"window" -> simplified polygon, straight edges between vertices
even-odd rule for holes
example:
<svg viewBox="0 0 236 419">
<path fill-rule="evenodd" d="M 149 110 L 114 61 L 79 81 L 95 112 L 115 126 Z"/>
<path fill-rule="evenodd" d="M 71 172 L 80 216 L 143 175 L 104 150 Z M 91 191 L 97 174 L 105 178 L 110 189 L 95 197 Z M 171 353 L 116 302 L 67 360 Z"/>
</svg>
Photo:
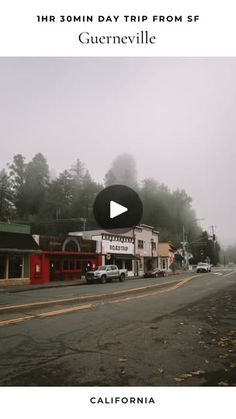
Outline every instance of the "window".
<svg viewBox="0 0 236 419">
<path fill-rule="evenodd" d="M 123 263 L 121 259 L 116 259 L 118 260 L 115 260 L 116 266 L 119 268 L 117 269 L 122 269 L 123 267 Z"/>
<path fill-rule="evenodd" d="M 70 270 L 74 270 L 75 265 L 75 261 L 74 260 L 70 260 L 69 264 L 69 268 Z"/>
<path fill-rule="evenodd" d="M 61 267 L 61 261 L 60 260 L 56 260 L 55 263 L 55 269 L 56 271 L 60 271 Z"/>
<path fill-rule="evenodd" d="M 23 272 L 23 256 L 14 255 L 10 255 L 9 258 L 9 270 L 8 277 L 11 278 L 22 278 Z"/>
<path fill-rule="evenodd" d="M 152 242 L 152 250 L 156 250 L 156 242 L 152 241 L 151 244 Z"/>
<path fill-rule="evenodd" d="M 125 269 L 129 270 L 127 271 L 132 271 L 132 260 L 125 260 Z"/>
<path fill-rule="evenodd" d="M 3 255 L 0 255 L 0 279 L 5 279 L 6 277 L 6 263 L 7 257 Z"/>
<path fill-rule="evenodd" d="M 143 240 L 138 240 L 138 247 L 139 249 L 143 249 L 143 244 L 144 244 Z"/>
<path fill-rule="evenodd" d="M 64 260 L 63 264 L 63 268 L 64 270 L 68 270 L 69 269 L 69 265 L 68 260 Z"/>
<path fill-rule="evenodd" d="M 77 260 L 76 263 L 76 268 L 77 270 L 81 269 L 81 264 L 79 260 Z"/>
<path fill-rule="evenodd" d="M 77 252 L 79 250 L 78 245 L 79 244 L 74 241 L 75 239 L 68 241 L 65 246 L 64 250 L 70 252 Z"/>
</svg>

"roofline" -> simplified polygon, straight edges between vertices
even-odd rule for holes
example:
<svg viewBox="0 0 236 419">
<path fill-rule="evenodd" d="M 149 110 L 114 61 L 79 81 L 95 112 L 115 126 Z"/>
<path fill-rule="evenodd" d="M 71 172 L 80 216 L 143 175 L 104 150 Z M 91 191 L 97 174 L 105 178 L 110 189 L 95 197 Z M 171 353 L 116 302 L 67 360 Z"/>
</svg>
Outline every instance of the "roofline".
<svg viewBox="0 0 236 419">
<path fill-rule="evenodd" d="M 22 249 L 6 248 L 0 248 L 0 254 L 1 252 L 6 253 L 42 253 L 42 251 L 40 250 L 34 249 L 36 250 L 30 249 Z"/>
<path fill-rule="evenodd" d="M 63 255 L 75 255 L 92 256 L 98 255 L 100 253 L 94 252 L 78 252 L 62 251 L 56 251 L 42 250 L 40 251 L 42 254 Z"/>
</svg>

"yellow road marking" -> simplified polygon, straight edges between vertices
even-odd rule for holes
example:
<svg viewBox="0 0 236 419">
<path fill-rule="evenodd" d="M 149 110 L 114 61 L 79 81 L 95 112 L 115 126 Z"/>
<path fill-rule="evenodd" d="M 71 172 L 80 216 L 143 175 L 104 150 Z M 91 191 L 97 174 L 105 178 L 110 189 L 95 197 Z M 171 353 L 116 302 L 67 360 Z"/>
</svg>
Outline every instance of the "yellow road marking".
<svg viewBox="0 0 236 419">
<path fill-rule="evenodd" d="M 148 296 L 152 296 L 174 290 L 178 288 L 191 280 L 197 276 L 196 275 L 180 280 L 177 284 L 169 281 L 169 284 L 174 284 L 167 289 L 159 290 L 155 290 L 144 293 L 139 295 L 123 297 L 115 299 L 108 301 L 97 302 L 96 304 L 87 304 L 65 308 L 60 309 L 47 312 L 39 313 L 40 314 L 31 315 L 10 319 L 0 321 L 0 327 L 13 324 L 17 324 L 27 320 L 30 320 L 38 318 L 44 318 L 57 315 L 64 314 L 81 310 L 87 309 L 101 305 L 119 303 L 147 297 Z M 151 287 L 142 287 L 145 289 Z"/>
<path fill-rule="evenodd" d="M 75 306 L 73 307 L 67 308 L 55 310 L 47 312 L 41 313 L 35 316 L 36 317 L 45 317 L 52 316 L 60 314 L 63 314 L 75 311 L 77 311 L 90 308 L 94 306 L 92 304 L 88 304 L 86 305 Z"/>
<path fill-rule="evenodd" d="M 158 287 L 165 285 L 171 284 L 175 281 L 169 281 L 164 283 L 160 284 L 147 285 L 147 286 L 135 288 L 131 288 L 122 290 L 112 291 L 111 293 L 95 294 L 76 297 L 74 297 L 58 299 L 28 303 L 19 304 L 13 305 L 9 305 L 0 307 L 0 312 L 3 311 L 17 309 L 35 307 L 43 305 L 60 304 L 60 303 L 77 301 L 95 297 L 102 298 L 107 296 L 128 293 L 130 292 L 143 290 L 151 288 Z M 176 280 L 177 282 L 182 281 L 180 280 Z"/>
<path fill-rule="evenodd" d="M 33 316 L 25 316 L 17 318 L 12 319 L 8 319 L 0 321 L 0 326 L 4 326 L 6 325 L 19 323 L 24 321 L 27 320 L 34 318 L 35 316 L 31 315 Z"/>
<path fill-rule="evenodd" d="M 67 308 L 46 312 L 33 315 L 20 317 L 11 319 L 7 319 L 2 321 L 0 321 L 0 327 L 5 326 L 11 324 L 15 324 L 19 323 L 23 321 L 39 318 L 42 318 L 61 314 L 65 314 L 70 312 L 77 311 L 90 308 L 94 305 L 91 304 L 87 304 L 87 305 L 74 306 L 74 307 Z"/>
</svg>

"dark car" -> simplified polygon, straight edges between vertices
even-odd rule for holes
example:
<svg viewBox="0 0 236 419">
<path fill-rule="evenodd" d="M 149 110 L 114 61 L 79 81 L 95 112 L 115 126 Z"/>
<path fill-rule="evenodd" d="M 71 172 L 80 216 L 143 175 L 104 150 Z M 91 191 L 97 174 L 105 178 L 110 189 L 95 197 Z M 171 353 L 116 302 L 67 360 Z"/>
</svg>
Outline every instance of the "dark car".
<svg viewBox="0 0 236 419">
<path fill-rule="evenodd" d="M 144 278 L 151 278 L 162 277 L 166 276 L 166 272 L 163 270 L 157 269 L 154 269 L 150 270 L 144 273 Z"/>
</svg>

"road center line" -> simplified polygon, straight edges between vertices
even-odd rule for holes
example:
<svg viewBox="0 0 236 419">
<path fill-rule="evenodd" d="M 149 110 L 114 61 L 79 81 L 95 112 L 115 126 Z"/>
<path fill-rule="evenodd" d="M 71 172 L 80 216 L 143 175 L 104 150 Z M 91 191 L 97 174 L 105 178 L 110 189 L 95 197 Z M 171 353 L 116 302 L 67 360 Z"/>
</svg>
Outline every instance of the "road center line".
<svg viewBox="0 0 236 419">
<path fill-rule="evenodd" d="M 109 293 L 97 294 L 93 294 L 81 296 L 66 298 L 43 301 L 28 303 L 19 304 L 13 305 L 9 305 L 0 307 L 0 312 L 3 311 L 18 309 L 27 308 L 34 308 L 45 305 L 57 304 L 76 301 L 82 301 L 86 299 L 102 298 L 105 297 L 115 295 L 120 295 L 133 292 L 136 291 L 140 291 L 152 288 L 159 287 L 160 287 L 171 284 L 181 281 L 182 280 L 178 280 L 174 281 L 169 281 L 164 283 L 148 285 L 143 287 L 139 287 L 120 290 L 113 291 Z"/>
<path fill-rule="evenodd" d="M 153 296 L 159 294 L 160 294 L 174 290 L 185 284 L 197 276 L 195 275 L 181 280 L 177 282 L 168 282 L 171 286 L 162 290 L 154 290 L 150 291 L 140 294 L 132 296 L 126 296 L 111 300 L 105 301 L 101 301 L 103 302 L 98 301 L 93 304 L 87 304 L 65 308 L 60 309 L 41 313 L 33 315 L 29 315 L 21 317 L 11 319 L 7 319 L 0 321 L 0 327 L 20 323 L 24 321 L 29 320 L 40 318 L 44 318 L 52 316 L 74 312 L 85 309 L 94 308 L 100 305 L 111 304 L 130 301 L 136 299 L 144 298 L 149 296 Z M 144 286 L 143 289 L 147 289 Z"/>
</svg>

